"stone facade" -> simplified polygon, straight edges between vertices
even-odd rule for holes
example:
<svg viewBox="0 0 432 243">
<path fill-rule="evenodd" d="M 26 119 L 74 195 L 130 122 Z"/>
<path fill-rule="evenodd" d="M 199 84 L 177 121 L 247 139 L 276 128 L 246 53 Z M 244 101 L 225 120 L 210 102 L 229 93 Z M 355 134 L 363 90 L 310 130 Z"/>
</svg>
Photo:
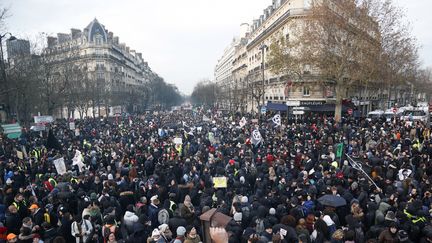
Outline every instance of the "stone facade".
<svg viewBox="0 0 432 243">
<path fill-rule="evenodd" d="M 44 53 L 45 59 L 54 62 L 61 63 L 72 59 L 76 62 L 84 62 L 89 73 L 93 75 L 95 80 L 103 83 L 104 88 L 107 92 L 121 94 L 122 95 L 144 89 L 149 81 L 157 77 L 157 74 L 152 71 L 147 62 L 143 59 L 142 54 L 132 49 L 124 43 L 119 42 L 119 38 L 109 31 L 95 18 L 83 31 L 76 29 L 71 29 L 71 32 L 67 34 L 58 32 L 57 37 L 48 37 L 47 40 L 48 45 Z"/>
</svg>

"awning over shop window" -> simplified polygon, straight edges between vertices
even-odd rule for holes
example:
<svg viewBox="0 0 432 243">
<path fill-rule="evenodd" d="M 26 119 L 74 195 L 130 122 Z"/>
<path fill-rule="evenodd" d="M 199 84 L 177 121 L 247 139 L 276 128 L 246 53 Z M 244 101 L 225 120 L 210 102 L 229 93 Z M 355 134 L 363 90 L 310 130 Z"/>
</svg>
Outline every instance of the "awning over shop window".
<svg viewBox="0 0 432 243">
<path fill-rule="evenodd" d="M 267 110 L 276 111 L 286 111 L 288 110 L 288 106 L 285 104 L 271 103 L 266 104 Z"/>
</svg>

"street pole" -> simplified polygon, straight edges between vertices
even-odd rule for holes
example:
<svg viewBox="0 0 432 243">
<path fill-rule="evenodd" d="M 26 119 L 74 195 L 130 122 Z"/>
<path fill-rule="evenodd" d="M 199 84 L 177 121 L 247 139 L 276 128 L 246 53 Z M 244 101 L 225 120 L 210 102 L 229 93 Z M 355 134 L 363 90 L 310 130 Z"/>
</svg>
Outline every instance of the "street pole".
<svg viewBox="0 0 432 243">
<path fill-rule="evenodd" d="M 265 96 L 264 98 L 265 90 L 265 58 L 264 60 L 265 49 L 268 47 L 264 44 L 262 44 L 260 48 L 260 49 L 262 53 L 262 104 L 264 107 L 265 103 Z"/>
</svg>

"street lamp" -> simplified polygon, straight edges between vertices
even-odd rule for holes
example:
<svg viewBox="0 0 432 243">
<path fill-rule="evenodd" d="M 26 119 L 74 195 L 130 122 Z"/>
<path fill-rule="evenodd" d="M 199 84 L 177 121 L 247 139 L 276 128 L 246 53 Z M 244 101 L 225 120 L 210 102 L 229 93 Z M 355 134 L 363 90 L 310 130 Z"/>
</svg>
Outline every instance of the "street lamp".
<svg viewBox="0 0 432 243">
<path fill-rule="evenodd" d="M 262 44 L 259 49 L 260 51 L 261 49 L 262 59 L 262 100 L 263 106 L 265 105 L 265 101 L 264 96 L 265 92 L 264 90 L 265 76 L 264 78 L 265 67 L 264 56 L 266 48 L 267 50 L 267 45 L 263 44 Z"/>
<path fill-rule="evenodd" d="M 9 32 L 7 32 L 3 34 L 0 34 L 0 57 L 2 73 L 2 77 L 3 79 L 4 85 L 0 85 L 0 87 L 3 86 L 4 86 L 4 90 L 9 93 L 7 78 L 6 72 L 6 68 L 4 56 L 3 47 L 3 39 L 8 35 L 9 35 L 9 39 L 7 40 L 11 41 L 17 39 Z M 9 112 L 10 110 L 9 105 L 9 95 L 6 94 L 6 110 L 8 115 L 10 115 Z M 1 98 L 0 100 L 1 102 Z"/>
</svg>

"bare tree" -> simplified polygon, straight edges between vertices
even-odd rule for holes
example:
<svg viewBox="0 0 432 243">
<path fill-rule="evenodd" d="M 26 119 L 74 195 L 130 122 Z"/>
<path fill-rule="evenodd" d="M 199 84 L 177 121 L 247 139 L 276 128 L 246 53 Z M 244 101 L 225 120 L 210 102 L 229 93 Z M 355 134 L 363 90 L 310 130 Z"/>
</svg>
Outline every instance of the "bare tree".
<svg viewBox="0 0 432 243">
<path fill-rule="evenodd" d="M 350 87 L 354 86 L 358 87 L 369 82 L 382 82 L 406 78 L 408 73 L 414 73 L 417 58 L 416 53 L 416 45 L 409 33 L 403 25 L 402 17 L 390 0 L 383 1 L 373 0 L 342 0 L 336 1 L 324 0 L 322 1 L 314 1 L 310 9 L 304 18 L 297 22 L 295 34 L 289 41 L 282 39 L 271 47 L 270 63 L 273 71 L 289 73 L 301 73 L 301 68 L 298 64 L 310 66 L 317 69 L 322 79 L 334 83 L 336 94 L 335 120 L 340 121 L 342 109 L 342 99 L 347 97 L 347 92 Z M 394 67 L 399 66 L 403 69 L 395 73 Z M 406 41 L 403 45 L 401 41 Z"/>
</svg>

